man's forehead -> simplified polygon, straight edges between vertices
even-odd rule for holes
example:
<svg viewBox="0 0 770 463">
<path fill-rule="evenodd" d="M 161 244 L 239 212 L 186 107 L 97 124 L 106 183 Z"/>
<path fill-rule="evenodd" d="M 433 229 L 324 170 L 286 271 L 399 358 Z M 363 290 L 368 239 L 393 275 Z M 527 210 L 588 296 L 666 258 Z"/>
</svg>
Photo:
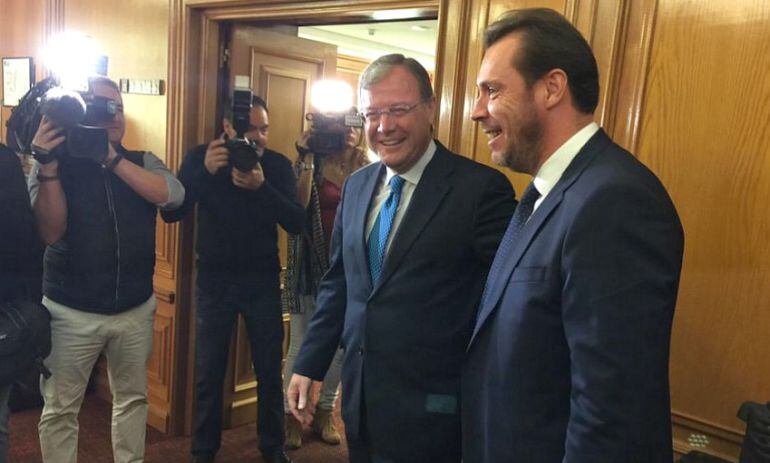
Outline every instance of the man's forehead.
<svg viewBox="0 0 770 463">
<path fill-rule="evenodd" d="M 116 89 L 109 85 L 104 83 L 97 82 L 92 85 L 92 93 L 97 96 L 105 97 L 116 101 L 118 102 L 122 102 L 122 98 L 120 93 Z"/>
<path fill-rule="evenodd" d="M 477 77 L 477 86 L 481 87 L 492 84 L 510 77 L 510 73 L 515 72 L 514 62 L 515 57 L 519 50 L 519 34 L 512 33 L 489 47 L 485 52 Z"/>
<path fill-rule="evenodd" d="M 250 118 L 250 124 L 259 127 L 268 125 L 268 117 L 267 113 L 263 107 L 259 106 L 253 106 L 251 109 L 249 114 Z"/>
</svg>

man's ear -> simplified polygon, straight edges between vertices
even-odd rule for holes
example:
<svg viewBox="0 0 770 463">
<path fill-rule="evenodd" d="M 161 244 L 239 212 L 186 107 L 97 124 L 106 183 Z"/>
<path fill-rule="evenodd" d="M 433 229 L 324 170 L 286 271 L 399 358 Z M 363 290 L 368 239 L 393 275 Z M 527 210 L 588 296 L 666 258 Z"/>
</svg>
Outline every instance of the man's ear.
<svg viewBox="0 0 770 463">
<path fill-rule="evenodd" d="M 564 100 L 569 98 L 568 93 L 569 88 L 567 74 L 562 70 L 557 68 L 550 71 L 540 79 L 544 93 L 543 94 L 545 108 L 549 110 L 561 103 Z"/>
</svg>

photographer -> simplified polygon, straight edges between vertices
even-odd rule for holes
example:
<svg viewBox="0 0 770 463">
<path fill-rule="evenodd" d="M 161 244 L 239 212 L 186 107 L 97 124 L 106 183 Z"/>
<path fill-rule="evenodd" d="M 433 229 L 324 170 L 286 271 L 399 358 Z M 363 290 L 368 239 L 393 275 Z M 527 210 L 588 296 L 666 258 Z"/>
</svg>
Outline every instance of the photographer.
<svg viewBox="0 0 770 463">
<path fill-rule="evenodd" d="M 312 130 L 304 132 L 297 142 L 298 157 L 294 167 L 298 177 L 298 193 L 300 201 L 306 209 L 305 226 L 301 234 L 289 236 L 286 287 L 284 293 L 284 305 L 291 314 L 290 344 L 284 369 L 284 388 L 288 387 L 295 358 L 300 347 L 309 322 L 315 310 L 315 298 L 320 280 L 329 265 L 329 242 L 343 183 L 350 174 L 369 163 L 362 145 L 362 132 L 360 128 L 340 126 L 332 128 L 345 134 L 345 144 L 343 150 L 332 153 L 314 153 L 309 147 L 308 141 L 315 135 Z M 338 394 L 343 352 L 339 350 L 325 376 L 312 428 L 328 444 L 335 445 L 340 443 L 341 437 L 334 424 L 332 413 Z M 301 448 L 302 426 L 290 412 L 285 403 L 286 423 L 286 448 Z"/>
<path fill-rule="evenodd" d="M 30 205 L 21 164 L 15 152 L 0 143 L 0 215 L 3 219 L 3 225 L 0 229 L 0 304 L 5 304 L 19 298 L 40 301 L 40 292 L 41 274 L 40 261 L 42 250 L 35 227 L 34 217 Z M 1 384 L 0 389 L 0 463 L 5 463 L 8 450 L 8 422 L 9 414 L 8 401 L 13 384 Z"/>
<path fill-rule="evenodd" d="M 238 127 L 259 159 L 259 163 L 243 172 L 234 166 L 235 156 L 230 151 L 225 136 L 192 149 L 186 156 L 178 174 L 188 193 L 180 210 L 162 213 L 165 221 L 179 221 L 198 203 L 196 252 L 197 256 L 195 362 L 195 418 L 191 450 L 194 462 L 213 462 L 221 442 L 224 379 L 232 334 L 238 314 L 242 315 L 248 333 L 254 370 L 257 381 L 259 449 L 267 462 L 274 463 L 291 462 L 283 451 L 284 433 L 281 369 L 283 334 L 279 279 L 280 268 L 277 241 L 277 224 L 290 233 L 300 233 L 303 221 L 303 210 L 296 198 L 296 185 L 290 162 L 281 154 L 266 148 L 268 133 L 268 111 L 264 101 L 255 95 L 246 106 L 249 114 L 226 114 L 223 127 L 230 141 L 237 136 L 232 121 L 242 121 L 247 127 Z"/>
<path fill-rule="evenodd" d="M 112 422 L 113 455 L 116 462 L 142 461 L 144 454 L 147 407 L 147 368 L 152 346 L 154 312 L 156 307 L 152 281 L 155 259 L 156 208 L 173 209 L 182 203 L 185 191 L 159 159 L 149 152 L 126 150 L 121 144 L 125 129 L 122 100 L 118 86 L 104 76 L 89 79 L 89 95 L 109 99 L 116 109 L 115 115 L 96 123 L 106 131 L 108 139 L 107 155 L 101 163 L 69 153 L 56 156 L 54 150 L 66 140 L 66 132 L 44 116 L 32 142 L 32 151 L 37 161 L 29 178 L 30 196 L 41 236 L 48 246 L 44 258 L 43 302 L 52 315 L 52 353 L 44 362 L 53 374 L 49 379 L 41 378 L 41 390 L 45 403 L 39 426 L 42 456 L 45 462 L 64 463 L 77 461 L 78 413 L 94 364 L 101 353 L 105 354 L 113 397 Z"/>
</svg>

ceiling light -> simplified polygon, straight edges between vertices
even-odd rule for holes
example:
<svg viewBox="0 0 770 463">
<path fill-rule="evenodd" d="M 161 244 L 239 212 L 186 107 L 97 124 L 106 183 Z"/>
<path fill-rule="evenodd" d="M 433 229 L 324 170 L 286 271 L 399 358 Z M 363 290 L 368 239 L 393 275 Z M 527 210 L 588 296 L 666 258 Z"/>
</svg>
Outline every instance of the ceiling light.
<svg viewBox="0 0 770 463">
<path fill-rule="evenodd" d="M 417 9 L 395 9 L 391 10 L 386 10 L 376 11 L 372 13 L 372 18 L 379 21 L 384 21 L 393 20 L 414 18 L 419 16 L 420 11 Z"/>
</svg>

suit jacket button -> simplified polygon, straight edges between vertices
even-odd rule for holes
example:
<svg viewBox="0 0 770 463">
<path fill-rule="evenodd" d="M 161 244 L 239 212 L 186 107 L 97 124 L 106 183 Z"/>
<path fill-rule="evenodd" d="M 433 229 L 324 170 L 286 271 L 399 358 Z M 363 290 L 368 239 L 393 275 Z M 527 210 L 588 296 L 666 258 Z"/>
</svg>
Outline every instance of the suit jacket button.
<svg viewBox="0 0 770 463">
<path fill-rule="evenodd" d="M 364 352 L 363 347 L 359 347 L 358 352 L 359 355 L 362 356 Z"/>
</svg>

